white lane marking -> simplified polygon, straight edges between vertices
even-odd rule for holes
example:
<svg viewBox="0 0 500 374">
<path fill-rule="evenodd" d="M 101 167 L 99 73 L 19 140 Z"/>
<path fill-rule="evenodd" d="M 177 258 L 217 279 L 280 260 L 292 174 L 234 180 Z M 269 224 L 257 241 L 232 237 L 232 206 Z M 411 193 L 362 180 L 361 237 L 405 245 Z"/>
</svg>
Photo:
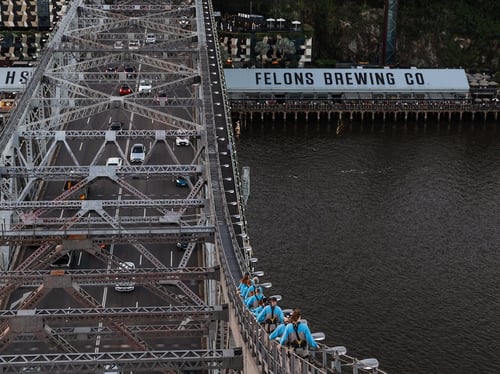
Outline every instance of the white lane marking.
<svg viewBox="0 0 500 374">
<path fill-rule="evenodd" d="M 143 255 L 141 254 L 139 258 L 139 264 L 141 267 L 142 263 Z"/>
<path fill-rule="evenodd" d="M 81 251 L 79 254 L 77 265 L 80 266 L 81 261 L 83 253 Z"/>
<path fill-rule="evenodd" d="M 173 253 L 171 250 L 170 255 L 170 267 L 173 267 Z"/>
<path fill-rule="evenodd" d="M 81 142 L 79 149 L 79 151 L 82 151 L 83 146 L 83 142 Z"/>
</svg>

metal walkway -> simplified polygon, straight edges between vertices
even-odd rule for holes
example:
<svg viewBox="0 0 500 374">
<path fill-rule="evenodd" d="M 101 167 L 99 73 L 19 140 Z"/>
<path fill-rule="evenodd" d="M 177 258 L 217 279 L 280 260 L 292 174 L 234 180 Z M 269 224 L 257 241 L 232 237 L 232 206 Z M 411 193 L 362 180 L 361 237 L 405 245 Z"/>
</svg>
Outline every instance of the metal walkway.
<svg viewBox="0 0 500 374">
<path fill-rule="evenodd" d="M 343 347 L 325 347 L 307 359 L 300 358 L 271 343 L 236 294 L 236 285 L 243 272 L 250 269 L 251 249 L 246 232 L 238 164 L 233 146 L 232 127 L 210 0 L 141 0 L 119 4 L 88 0 L 74 0 L 52 34 L 35 72 L 1 133 L 0 188 L 1 248 L 0 373 L 146 373 L 289 372 L 315 373 L 364 371 L 371 362 L 347 359 Z M 137 145 L 146 151 L 134 154 Z M 235 342 L 247 343 L 238 348 Z"/>
</svg>

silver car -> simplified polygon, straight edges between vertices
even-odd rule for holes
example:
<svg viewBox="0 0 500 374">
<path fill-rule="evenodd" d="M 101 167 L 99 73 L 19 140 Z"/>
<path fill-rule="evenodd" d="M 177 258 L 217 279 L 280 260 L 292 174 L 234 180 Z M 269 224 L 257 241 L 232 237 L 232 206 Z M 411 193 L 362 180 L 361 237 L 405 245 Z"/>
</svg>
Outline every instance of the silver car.
<svg viewBox="0 0 500 374">
<path fill-rule="evenodd" d="M 141 163 L 144 161 L 146 153 L 146 149 L 144 145 L 140 143 L 136 143 L 138 144 L 134 144 L 131 148 L 130 157 L 130 162 L 133 163 Z"/>
</svg>

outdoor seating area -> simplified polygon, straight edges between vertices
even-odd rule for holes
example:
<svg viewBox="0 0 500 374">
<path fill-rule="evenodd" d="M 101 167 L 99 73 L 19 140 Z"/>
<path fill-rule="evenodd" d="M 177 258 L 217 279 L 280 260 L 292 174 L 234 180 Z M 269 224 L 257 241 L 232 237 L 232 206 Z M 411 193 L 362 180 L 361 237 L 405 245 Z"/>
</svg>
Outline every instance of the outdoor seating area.
<svg viewBox="0 0 500 374">
<path fill-rule="evenodd" d="M 291 21 L 281 17 L 274 18 L 272 17 L 266 18 L 260 15 L 240 13 L 229 17 L 219 17 L 217 21 L 218 27 L 221 31 L 232 32 L 252 32 L 275 31 L 299 32 L 302 28 L 302 23 L 298 20 L 291 20 Z"/>
</svg>

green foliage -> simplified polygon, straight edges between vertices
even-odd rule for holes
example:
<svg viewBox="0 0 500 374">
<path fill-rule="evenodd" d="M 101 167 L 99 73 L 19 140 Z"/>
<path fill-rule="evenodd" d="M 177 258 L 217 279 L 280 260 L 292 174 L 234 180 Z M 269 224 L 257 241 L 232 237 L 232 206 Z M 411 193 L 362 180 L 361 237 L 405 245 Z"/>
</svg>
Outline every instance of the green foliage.
<svg viewBox="0 0 500 374">
<path fill-rule="evenodd" d="M 441 66 L 474 66 L 497 69 L 500 58 L 500 1 L 482 0 L 413 0 L 411 1 L 399 1 L 397 16 L 396 39 L 396 58 L 403 65 L 410 64 L 412 58 L 416 56 L 430 66 L 437 63 Z M 253 14 L 301 20 L 304 34 L 313 37 L 313 59 L 342 60 L 356 58 L 368 60 L 381 53 L 380 46 L 383 41 L 383 14 L 384 0 L 251 0 Z M 221 0 L 213 0 L 215 10 L 221 10 L 223 14 L 242 12 L 248 13 L 250 9 L 250 0 L 233 0 L 229 2 Z M 354 54 L 349 47 L 353 41 L 358 42 L 358 51 Z M 459 45 L 461 40 L 470 40 L 466 47 Z M 367 12 L 377 17 L 366 19 Z M 430 56 L 435 56 L 434 60 L 426 60 Z M 418 45 L 421 49 L 415 50 Z M 378 30 L 378 34 L 372 30 Z"/>
<path fill-rule="evenodd" d="M 498 72 L 496 72 L 493 77 L 493 80 L 498 83 L 500 84 L 500 71 Z"/>
</svg>

